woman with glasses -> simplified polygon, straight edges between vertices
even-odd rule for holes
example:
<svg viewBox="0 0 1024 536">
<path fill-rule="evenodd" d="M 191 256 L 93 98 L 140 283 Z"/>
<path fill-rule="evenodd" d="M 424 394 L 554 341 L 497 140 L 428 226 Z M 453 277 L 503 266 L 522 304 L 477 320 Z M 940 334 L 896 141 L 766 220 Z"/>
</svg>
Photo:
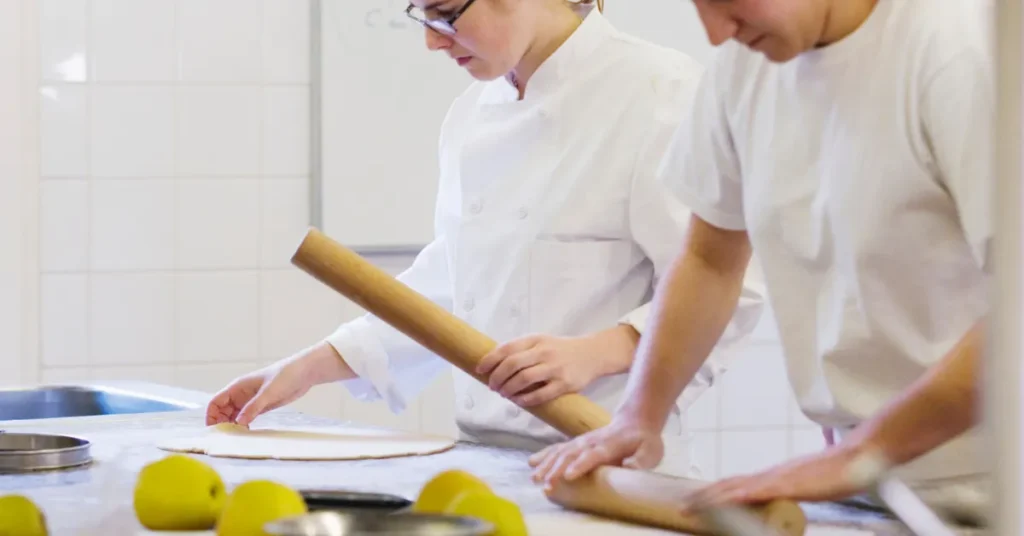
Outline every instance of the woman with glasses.
<svg viewBox="0 0 1024 536">
<path fill-rule="evenodd" d="M 344 324 L 319 344 L 233 382 L 213 399 L 208 408 L 208 423 L 234 421 L 247 426 L 260 414 L 295 400 L 316 384 L 344 380 L 356 395 L 368 400 L 384 399 L 394 411 L 401 411 L 439 372 L 449 369 L 455 374 L 457 423 L 464 440 L 534 450 L 563 438 L 558 432 L 522 409 L 577 391 L 610 410 L 618 405 L 639 336 L 644 329 L 656 278 L 665 272 L 686 231 L 690 211 L 656 180 L 656 172 L 670 145 L 670 137 L 689 107 L 703 69 L 684 53 L 653 45 L 617 31 L 597 8 L 558 0 L 415 0 L 406 12 L 425 26 L 426 47 L 446 55 L 477 79 L 450 107 L 440 133 L 440 184 L 436 205 L 435 238 L 397 278 L 497 340 L 508 341 L 484 359 L 480 371 L 490 382 L 482 385 L 371 315 Z M 719 377 L 736 346 L 758 321 L 763 304 L 757 287 L 736 287 L 729 333 L 683 395 L 664 434 L 670 452 L 664 470 L 691 476 L 684 414 L 687 407 Z"/>
</svg>

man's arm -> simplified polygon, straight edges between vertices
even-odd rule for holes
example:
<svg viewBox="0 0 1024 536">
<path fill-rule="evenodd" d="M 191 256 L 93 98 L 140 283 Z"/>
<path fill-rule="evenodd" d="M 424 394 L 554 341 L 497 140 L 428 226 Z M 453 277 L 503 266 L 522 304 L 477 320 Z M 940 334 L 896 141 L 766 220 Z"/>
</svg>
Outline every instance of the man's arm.
<svg viewBox="0 0 1024 536">
<path fill-rule="evenodd" d="M 878 451 L 884 455 L 889 463 L 900 465 L 910 462 L 962 434 L 978 423 L 981 395 L 978 381 L 984 337 L 984 323 L 979 323 L 971 329 L 943 359 L 882 410 L 855 430 L 847 440 L 862 449 Z"/>
<path fill-rule="evenodd" d="M 690 225 L 685 249 L 672 265 L 655 296 L 647 330 L 642 336 L 626 390 L 625 401 L 618 412 L 622 417 L 634 420 L 660 432 L 676 400 L 704 363 L 721 337 L 734 314 L 744 285 L 744 278 L 751 255 L 751 248 L 746 232 L 720 229 L 693 215 Z"/>
<path fill-rule="evenodd" d="M 563 478 L 572 480 L 602 465 L 625 465 L 640 469 L 648 469 L 657 465 L 663 455 L 660 434 L 677 399 L 705 362 L 733 316 L 743 287 L 744 276 L 751 256 L 751 248 L 745 232 L 724 230 L 713 226 L 694 216 L 689 227 L 686 247 L 659 285 L 654 299 L 649 328 L 642 336 L 626 388 L 625 401 L 616 413 L 610 425 L 567 442 L 544 449 L 530 458 L 530 465 L 535 467 L 534 480 L 551 482 Z"/>
<path fill-rule="evenodd" d="M 686 500 L 685 509 L 696 510 L 713 505 L 742 503 L 757 504 L 779 499 L 799 501 L 829 501 L 843 499 L 863 492 L 878 475 L 876 471 L 908 463 L 953 439 L 978 422 L 978 416 L 980 390 L 977 382 L 984 327 L 980 322 L 942 360 L 883 409 L 862 424 L 847 438 L 835 447 L 752 475 L 739 476 L 721 481 L 702 489 Z"/>
<path fill-rule="evenodd" d="M 653 265 L 656 289 L 680 260 L 680 246 L 686 242 L 694 214 L 684 196 L 676 191 L 678 178 L 688 173 L 686 166 L 694 164 L 693 154 L 698 152 L 708 157 L 717 153 L 722 168 L 730 168 L 727 155 L 721 155 L 724 145 L 694 147 L 687 143 L 691 118 L 696 106 L 709 113 L 716 111 L 714 99 L 708 100 L 709 89 L 700 87 L 704 69 L 697 64 L 680 61 L 673 75 L 667 74 L 649 89 L 650 95 L 637 104 L 636 117 L 643 118 L 645 133 L 632 172 L 629 212 L 629 230 L 633 239 Z M 677 406 L 684 412 L 724 374 L 761 319 L 765 306 L 765 289 L 759 273 L 749 270 L 741 288 L 739 300 L 732 308 L 733 313 L 723 333 L 717 338 L 713 351 L 677 400 Z M 638 335 L 652 330 L 653 302 L 648 302 L 630 312 L 621 321 L 636 328 Z M 696 141 L 707 142 L 710 134 L 705 130 Z M 631 367 L 635 352 L 635 347 L 627 364 Z"/>
</svg>

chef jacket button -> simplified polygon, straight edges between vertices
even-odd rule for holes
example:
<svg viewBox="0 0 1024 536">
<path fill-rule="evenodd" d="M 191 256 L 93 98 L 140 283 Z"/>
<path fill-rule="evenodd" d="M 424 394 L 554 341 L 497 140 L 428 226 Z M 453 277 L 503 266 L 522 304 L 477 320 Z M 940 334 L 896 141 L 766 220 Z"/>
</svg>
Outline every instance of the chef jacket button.
<svg viewBox="0 0 1024 536">
<path fill-rule="evenodd" d="M 469 410 L 473 409 L 474 405 L 474 401 L 472 396 L 470 395 L 466 395 L 465 402 L 464 401 L 465 408 Z"/>
<path fill-rule="evenodd" d="M 515 418 L 519 417 L 522 413 L 523 410 L 519 407 L 517 406 L 513 406 L 509 408 L 508 415 L 511 418 Z"/>
<path fill-rule="evenodd" d="M 512 305 L 509 310 L 509 313 L 512 318 L 517 318 L 520 316 L 521 312 L 520 308 L 516 305 Z"/>
<path fill-rule="evenodd" d="M 464 302 L 464 308 L 466 311 L 470 311 L 474 308 L 475 304 L 475 300 L 471 297 L 467 297 Z"/>
<path fill-rule="evenodd" d="M 482 210 L 482 202 L 478 200 L 471 202 L 469 209 L 472 214 L 479 214 Z"/>
<path fill-rule="evenodd" d="M 525 219 L 528 217 L 529 213 L 528 209 L 524 207 L 523 207 L 518 210 L 518 215 L 519 219 Z"/>
</svg>

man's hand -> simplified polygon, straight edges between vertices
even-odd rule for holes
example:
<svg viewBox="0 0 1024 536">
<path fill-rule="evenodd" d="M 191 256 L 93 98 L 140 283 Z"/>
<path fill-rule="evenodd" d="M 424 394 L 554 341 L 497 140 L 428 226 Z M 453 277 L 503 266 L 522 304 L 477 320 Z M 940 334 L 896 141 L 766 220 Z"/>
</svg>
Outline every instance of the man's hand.
<svg viewBox="0 0 1024 536">
<path fill-rule="evenodd" d="M 757 504 L 779 499 L 813 502 L 844 499 L 864 491 L 855 475 L 850 473 L 859 451 L 841 445 L 813 455 L 801 458 L 756 474 L 726 479 L 700 489 L 689 496 L 684 502 L 683 510 L 689 512 L 712 506 Z"/>
<path fill-rule="evenodd" d="M 580 436 L 568 442 L 552 445 L 534 454 L 529 460 L 529 464 L 534 467 L 533 478 L 535 482 L 544 482 L 550 485 L 554 480 L 563 479 L 569 481 L 576 479 L 603 465 L 615 465 L 635 469 L 649 469 L 658 465 L 664 455 L 664 447 L 660 435 L 654 427 L 640 425 L 635 421 L 627 419 L 616 419 L 608 426 Z"/>
<path fill-rule="evenodd" d="M 963 336 L 957 345 L 939 362 L 868 420 L 863 422 L 838 444 L 820 453 L 799 459 L 755 475 L 735 478 L 716 483 L 695 493 L 688 502 L 689 509 L 732 503 L 759 503 L 777 499 L 787 499 L 799 501 L 826 501 L 846 498 L 864 491 L 861 475 L 851 472 L 863 452 L 876 452 L 892 465 L 906 464 L 942 445 L 968 430 L 976 423 L 980 396 L 977 378 L 984 325 L 980 322 Z"/>
<path fill-rule="evenodd" d="M 521 338 L 500 346 L 482 359 L 476 371 L 489 379 L 488 384 L 491 389 L 522 407 L 530 407 L 550 401 L 564 394 L 579 392 L 600 377 L 624 372 L 629 369 L 639 336 L 631 326 L 621 325 L 615 328 L 584 337 L 556 337 L 544 335 L 534 335 Z"/>
</svg>

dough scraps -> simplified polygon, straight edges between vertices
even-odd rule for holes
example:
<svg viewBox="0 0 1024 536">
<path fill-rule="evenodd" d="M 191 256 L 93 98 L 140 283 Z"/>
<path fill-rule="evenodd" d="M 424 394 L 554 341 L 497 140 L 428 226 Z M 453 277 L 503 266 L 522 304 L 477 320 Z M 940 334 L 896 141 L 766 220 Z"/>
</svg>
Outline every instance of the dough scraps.
<svg viewBox="0 0 1024 536">
<path fill-rule="evenodd" d="M 209 427 L 196 436 L 166 439 L 158 442 L 157 447 L 165 451 L 203 454 L 213 457 L 255 459 L 298 460 L 354 460 L 426 455 L 444 452 L 454 447 L 455 439 L 396 431 L 329 426 L 297 427 L 285 426 L 265 429 L 245 427 L 230 423 L 223 423 Z"/>
</svg>

